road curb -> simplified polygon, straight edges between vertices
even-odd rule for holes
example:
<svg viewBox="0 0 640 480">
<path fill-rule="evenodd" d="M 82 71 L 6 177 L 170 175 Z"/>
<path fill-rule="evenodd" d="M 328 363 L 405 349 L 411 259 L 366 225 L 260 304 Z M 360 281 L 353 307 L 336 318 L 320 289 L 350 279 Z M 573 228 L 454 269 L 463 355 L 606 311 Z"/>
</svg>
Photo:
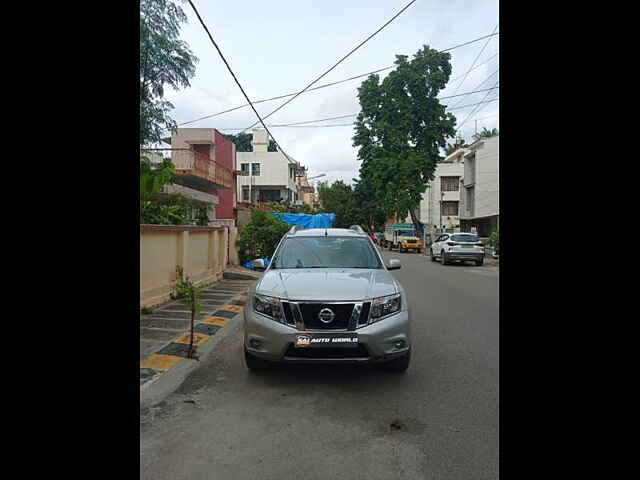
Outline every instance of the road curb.
<svg viewBox="0 0 640 480">
<path fill-rule="evenodd" d="M 156 352 L 140 362 L 140 378 L 149 378 L 140 387 L 140 408 L 149 408 L 160 402 L 178 388 L 190 373 L 200 366 L 209 356 L 219 342 L 226 337 L 241 320 L 241 315 L 246 298 L 246 290 L 240 294 L 232 297 L 208 317 L 197 322 L 195 326 L 198 360 L 186 358 L 184 354 L 187 344 L 184 337 L 188 337 L 189 332 L 183 332 Z"/>
</svg>

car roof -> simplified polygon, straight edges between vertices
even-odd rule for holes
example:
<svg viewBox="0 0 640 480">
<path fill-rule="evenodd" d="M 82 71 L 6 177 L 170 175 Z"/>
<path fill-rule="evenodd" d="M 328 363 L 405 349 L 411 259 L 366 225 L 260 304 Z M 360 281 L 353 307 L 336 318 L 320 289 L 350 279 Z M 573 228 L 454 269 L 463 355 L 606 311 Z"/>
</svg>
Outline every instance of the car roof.
<svg viewBox="0 0 640 480">
<path fill-rule="evenodd" d="M 295 237 L 308 237 L 327 236 L 356 237 L 365 237 L 369 236 L 365 233 L 361 233 L 355 230 L 340 228 L 313 228 L 309 229 L 297 230 L 288 234 L 288 236 Z"/>
</svg>

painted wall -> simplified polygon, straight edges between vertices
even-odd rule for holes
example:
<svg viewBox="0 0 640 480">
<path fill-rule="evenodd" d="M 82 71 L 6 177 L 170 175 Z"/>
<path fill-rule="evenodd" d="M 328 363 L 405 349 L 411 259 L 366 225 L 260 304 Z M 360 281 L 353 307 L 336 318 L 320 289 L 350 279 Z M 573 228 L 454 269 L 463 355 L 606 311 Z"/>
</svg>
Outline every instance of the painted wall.
<svg viewBox="0 0 640 480">
<path fill-rule="evenodd" d="M 466 197 L 464 198 L 465 208 L 462 212 L 462 218 L 473 218 L 499 215 L 499 136 L 484 139 L 476 148 L 472 149 L 476 153 L 473 157 L 465 160 L 466 170 L 464 176 L 464 184 L 467 185 L 474 181 L 474 192 L 473 207 L 471 212 L 466 211 Z M 468 153 L 466 157 L 472 157 Z"/>
<path fill-rule="evenodd" d="M 289 163 L 284 155 L 280 152 L 236 152 L 236 169 L 241 171 L 241 164 L 246 163 L 251 164 L 256 163 L 260 163 L 260 176 L 239 176 L 237 179 L 237 198 L 242 199 L 242 187 L 252 185 L 252 192 L 255 187 L 270 187 L 284 191 L 289 190 L 295 193 L 296 189 L 295 180 L 290 175 L 289 170 Z"/>
<path fill-rule="evenodd" d="M 223 166 L 232 170 L 235 169 L 236 148 L 234 143 L 227 139 L 219 132 L 216 129 L 214 136 L 215 141 L 216 161 Z M 236 205 L 236 187 L 234 184 L 231 188 L 223 188 L 216 190 L 220 201 L 216 207 L 216 219 L 232 219 L 235 217 L 234 212 L 234 208 Z"/>
<path fill-rule="evenodd" d="M 221 280 L 224 268 L 229 260 L 237 257 L 237 253 L 228 254 L 229 237 L 236 234 L 227 228 L 141 225 L 140 230 L 140 307 L 151 306 L 167 301 L 176 279 L 176 266 L 180 265 L 184 270 L 185 276 L 189 276 L 196 284 L 211 283 Z"/>
</svg>

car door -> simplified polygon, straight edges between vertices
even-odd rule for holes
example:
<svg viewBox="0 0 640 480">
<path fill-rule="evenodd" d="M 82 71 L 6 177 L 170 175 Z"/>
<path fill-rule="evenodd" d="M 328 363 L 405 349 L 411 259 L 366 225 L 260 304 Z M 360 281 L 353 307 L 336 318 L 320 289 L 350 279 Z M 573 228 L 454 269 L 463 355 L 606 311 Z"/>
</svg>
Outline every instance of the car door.
<svg viewBox="0 0 640 480">
<path fill-rule="evenodd" d="M 431 246 L 434 255 L 439 255 L 439 250 L 441 247 L 440 241 L 443 236 L 444 235 L 441 235 L 437 236 L 432 244 L 432 248 Z"/>
<path fill-rule="evenodd" d="M 445 234 L 444 234 L 440 236 L 438 243 L 438 249 L 437 253 L 433 252 L 437 255 L 440 256 L 444 247 L 445 244 L 449 237 L 449 235 Z"/>
</svg>

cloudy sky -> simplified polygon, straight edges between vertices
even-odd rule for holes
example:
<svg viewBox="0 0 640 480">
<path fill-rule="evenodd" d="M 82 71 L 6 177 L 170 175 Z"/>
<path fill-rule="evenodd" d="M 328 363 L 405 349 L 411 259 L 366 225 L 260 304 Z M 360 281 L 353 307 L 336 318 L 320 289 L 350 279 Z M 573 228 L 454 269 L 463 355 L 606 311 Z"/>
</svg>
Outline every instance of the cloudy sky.
<svg viewBox="0 0 640 480">
<path fill-rule="evenodd" d="M 218 2 L 211 0 L 193 0 L 214 38 L 252 101 L 295 92 L 304 87 L 397 13 L 410 0 L 289 0 Z M 499 21 L 497 0 L 417 0 L 411 7 L 314 86 L 333 82 L 392 65 L 397 54 L 412 55 L 425 44 L 433 48 L 446 49 L 493 32 Z M 245 100 L 187 2 L 182 7 L 189 18 L 180 35 L 199 59 L 191 87 L 177 92 L 169 91 L 167 97 L 174 105 L 173 117 L 179 124 L 244 104 Z M 349 125 L 325 128 L 275 127 L 270 129 L 278 142 L 288 154 L 308 167 L 311 175 L 323 173 L 330 182 L 340 178 L 348 183 L 358 176 L 357 150 L 352 145 L 353 128 Z M 452 50 L 452 80 L 440 96 L 493 87 L 499 78 L 499 41 L 497 36 Z M 291 123 L 358 113 L 357 89 L 363 78 L 301 95 L 266 121 L 267 125 Z M 462 137 L 469 141 L 477 123 L 477 129 L 499 127 L 499 101 L 453 111 L 459 124 L 476 108 L 481 108 L 467 120 L 461 131 Z M 253 111 L 248 107 L 190 124 L 184 127 L 216 128 L 224 133 L 238 133 L 227 129 L 248 127 L 257 120 Z M 487 100 L 498 97 L 498 89 L 442 101 L 452 108 L 480 102 L 488 94 Z M 261 115 L 265 116 L 287 99 L 281 99 L 255 105 Z M 352 123 L 352 118 L 318 123 L 326 125 Z M 477 56 L 476 66 L 461 83 Z M 383 79 L 388 70 L 379 74 Z"/>
</svg>

